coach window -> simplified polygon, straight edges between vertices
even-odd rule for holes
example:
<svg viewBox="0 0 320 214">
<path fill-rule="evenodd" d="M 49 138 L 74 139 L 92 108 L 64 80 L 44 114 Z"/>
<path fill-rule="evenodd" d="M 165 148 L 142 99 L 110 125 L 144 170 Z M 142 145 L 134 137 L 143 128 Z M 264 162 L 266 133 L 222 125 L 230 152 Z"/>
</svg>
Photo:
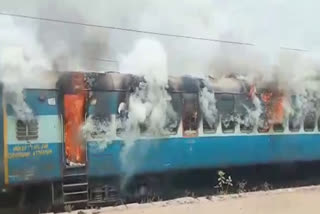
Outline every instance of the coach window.
<svg viewBox="0 0 320 214">
<path fill-rule="evenodd" d="M 252 101 L 248 95 L 246 94 L 238 94 L 240 95 L 235 95 L 235 99 L 236 103 L 235 108 L 236 114 L 239 116 L 240 120 L 240 131 L 244 133 L 248 133 L 252 132 L 254 125 L 254 118 L 250 115 L 255 109 L 255 107 Z"/>
<path fill-rule="evenodd" d="M 312 111 L 311 111 L 307 113 L 304 120 L 304 130 L 307 132 L 312 132 L 314 130 L 316 121 L 316 113 Z"/>
<path fill-rule="evenodd" d="M 170 134 L 176 134 L 179 127 L 180 122 L 182 113 L 182 97 L 181 93 L 170 93 L 171 98 L 168 112 L 167 120 L 165 126 L 165 131 L 166 129 L 169 133 Z"/>
<path fill-rule="evenodd" d="M 218 93 L 216 94 L 217 102 L 217 106 L 219 113 L 221 116 L 221 125 L 223 133 L 232 133 L 234 132 L 236 123 L 235 119 L 234 106 L 235 108 L 234 95 L 232 94 L 224 94 Z"/>
<path fill-rule="evenodd" d="M 270 128 L 270 124 L 269 124 L 267 116 L 264 114 L 263 113 L 260 117 L 258 127 L 258 132 L 262 133 L 266 133 L 269 132 Z"/>
<path fill-rule="evenodd" d="M 198 127 L 200 115 L 199 116 L 199 111 L 198 94 L 194 93 L 184 93 L 183 96 L 183 114 L 182 118 L 183 122 L 183 132 L 184 136 L 190 137 L 197 136 L 198 134 Z"/>
<path fill-rule="evenodd" d="M 127 92 L 117 92 L 117 101 L 116 122 L 116 129 L 117 135 L 121 135 L 125 130 L 125 124 L 127 120 L 128 116 L 128 109 L 129 101 L 128 103 L 129 97 L 129 93 Z"/>
<path fill-rule="evenodd" d="M 271 93 L 266 92 L 261 94 L 260 93 L 261 106 L 262 112 L 259 118 L 258 131 L 258 132 L 263 133 L 269 132 L 270 128 L 269 120 L 271 117 L 271 104 L 270 102 L 272 95 Z"/>
<path fill-rule="evenodd" d="M 91 122 L 94 127 L 95 128 L 90 129 L 88 132 L 92 138 L 97 139 L 104 138 L 107 133 L 108 129 L 111 119 L 111 114 L 110 110 L 106 105 L 107 102 L 108 104 L 108 99 L 109 95 L 108 92 L 102 91 L 94 91 L 91 97 L 90 98 L 90 102 L 88 110 L 90 117 L 87 118 L 92 120 Z"/>
<path fill-rule="evenodd" d="M 277 123 L 273 124 L 273 130 L 276 132 L 283 132 L 284 131 L 284 127 L 282 123 Z"/>
<path fill-rule="evenodd" d="M 211 119 L 209 123 L 208 121 L 204 116 L 203 119 L 203 129 L 204 133 L 215 133 L 218 125 L 219 121 L 218 115 L 214 115 L 212 121 Z"/>
<path fill-rule="evenodd" d="M 90 108 L 94 109 L 92 110 L 89 109 L 89 114 L 91 114 L 92 118 L 95 128 L 91 135 L 96 138 L 104 137 L 112 131 L 113 125 L 116 125 L 117 134 L 120 134 L 124 129 L 124 122 L 127 116 L 127 92 L 111 91 L 94 91 L 94 98 Z M 112 115 L 115 115 L 116 121 L 112 121 Z M 111 124 L 115 122 L 115 124 Z"/>
<path fill-rule="evenodd" d="M 298 132 L 300 130 L 301 126 L 301 121 L 298 115 L 298 111 L 299 111 L 297 103 L 297 98 L 295 95 L 291 97 L 291 107 L 293 110 L 293 111 L 289 116 L 289 130 L 292 132 Z"/>
<path fill-rule="evenodd" d="M 34 119 L 35 120 L 26 121 L 18 120 L 16 123 L 16 135 L 18 140 L 36 140 L 38 137 L 38 121 Z"/>
<path fill-rule="evenodd" d="M 299 110 L 297 101 L 297 96 L 293 95 L 292 97 L 291 95 L 291 108 L 293 111 L 289 116 L 289 130 L 292 132 L 298 132 L 300 130 L 301 126 L 301 119 L 298 114 L 299 112 Z"/>
<path fill-rule="evenodd" d="M 282 132 L 284 131 L 284 127 L 283 124 L 285 116 L 284 107 L 284 97 L 280 95 L 281 96 L 274 97 L 274 99 L 272 101 L 272 106 L 273 104 L 272 111 L 272 121 L 274 121 L 273 124 L 273 131 L 276 132 Z"/>
<path fill-rule="evenodd" d="M 204 133 L 215 133 L 219 123 L 219 116 L 218 111 L 216 107 L 216 104 L 211 104 L 215 106 L 209 106 L 211 105 L 207 106 L 212 109 L 207 110 L 207 112 L 202 112 L 203 120 L 203 129 Z M 212 96 L 215 96 L 213 93 Z"/>
<path fill-rule="evenodd" d="M 300 121 L 296 114 L 295 113 L 289 116 L 289 130 L 292 132 L 297 132 L 299 131 L 301 126 Z"/>
</svg>

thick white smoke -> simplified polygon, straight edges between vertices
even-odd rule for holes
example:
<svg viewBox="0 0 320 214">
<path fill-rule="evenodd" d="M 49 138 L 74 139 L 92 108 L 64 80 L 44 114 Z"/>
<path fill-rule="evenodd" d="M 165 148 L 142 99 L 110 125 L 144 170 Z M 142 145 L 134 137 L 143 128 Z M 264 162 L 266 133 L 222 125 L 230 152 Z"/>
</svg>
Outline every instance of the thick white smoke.
<svg viewBox="0 0 320 214">
<path fill-rule="evenodd" d="M 159 32 L 255 43 L 258 47 L 228 44 L 153 35 L 157 40 L 143 39 L 145 35 L 129 32 L 107 30 L 45 22 L 33 25 L 34 29 L 28 30 L 17 30 L 16 26 L 2 17 L 0 22 L 3 26 L 0 30 L 0 79 L 9 90 L 18 84 L 22 88 L 28 83 L 39 79 L 41 83 L 48 78 L 39 78 L 34 72 L 53 68 L 62 69 L 86 69 L 98 66 L 82 62 L 94 58 L 117 58 L 120 54 L 120 71 L 140 75 L 145 78 L 146 84 L 142 84 L 130 98 L 128 119 L 126 127 L 128 142 L 132 142 L 140 136 L 141 125 L 154 136 L 163 134 L 165 125 L 175 114 L 170 104 L 170 98 L 165 90 L 168 80 L 168 75 L 186 74 L 203 77 L 210 75 L 217 78 L 232 74 L 240 74 L 250 83 L 254 85 L 283 91 L 288 100 L 292 94 L 298 94 L 299 101 L 297 111 L 301 113 L 307 107 L 312 109 L 318 108 L 308 104 L 318 95 L 310 95 L 319 90 L 319 75 L 316 55 L 279 50 L 280 46 L 311 48 L 319 44 L 319 35 L 314 36 L 315 19 L 303 15 L 302 11 L 312 11 L 317 14 L 315 3 L 292 4 L 290 0 L 257 2 L 253 1 L 240 2 L 235 0 L 229 2 L 212 0 L 189 0 L 182 2 L 178 0 L 164 1 L 143 0 L 131 3 L 120 1 L 99 1 L 95 2 L 63 1 L 58 0 L 53 3 L 48 1 L 36 2 L 28 1 L 23 8 L 30 8 L 29 12 L 44 17 L 129 28 Z M 201 106 L 205 116 L 209 118 L 209 123 L 215 120 L 216 110 L 213 94 L 206 89 L 201 92 Z M 261 113 L 259 99 L 254 96 L 253 101 L 255 109 L 248 109 L 249 114 L 244 123 L 257 124 Z M 130 146 L 126 146 L 121 158 L 129 169 L 131 163 L 139 163 L 136 156 L 129 156 Z M 108 124 L 101 124 L 102 133 L 113 133 Z M 88 123 L 84 130 L 95 129 Z M 107 134 L 105 138 L 110 140 L 114 135 Z"/>
<path fill-rule="evenodd" d="M 26 87 L 40 88 L 45 87 L 53 87 L 57 79 L 55 74 L 44 74 L 51 69 L 50 64 L 41 48 L 38 44 L 34 34 L 29 30 L 22 27 L 18 27 L 10 18 L 2 18 L 0 21 L 1 26 L 0 33 L 0 81 L 4 86 L 4 93 L 7 103 L 11 104 L 18 118 L 22 120 L 29 120 L 32 116 L 32 111 L 24 101 L 23 89 Z"/>
<path fill-rule="evenodd" d="M 93 116 L 89 116 L 86 120 L 81 130 L 81 134 L 83 138 L 84 139 L 91 142 L 95 142 L 99 149 L 103 150 L 104 149 L 115 140 L 117 136 L 116 133 L 116 129 L 119 121 L 116 121 L 116 123 L 112 123 L 111 121 L 98 119 L 94 119 Z"/>
<path fill-rule="evenodd" d="M 131 152 L 131 147 L 135 141 L 139 139 L 143 135 L 149 135 L 155 137 L 159 137 L 169 134 L 170 122 L 176 121 L 176 115 L 170 102 L 171 98 L 166 90 L 168 84 L 167 55 L 161 44 L 157 40 L 151 39 L 142 39 L 136 42 L 132 51 L 126 56 L 121 58 L 120 72 L 130 73 L 144 77 L 145 82 L 141 82 L 139 86 L 136 90 L 130 97 L 129 101 L 128 118 L 125 129 L 126 135 L 124 138 L 125 145 L 121 154 L 121 159 L 123 167 L 126 169 L 127 173 L 125 180 L 134 173 L 135 169 L 142 163 L 143 158 L 143 153 L 147 152 L 148 147 L 144 147 L 142 153 L 138 155 Z"/>
<path fill-rule="evenodd" d="M 130 97 L 129 104 L 129 122 L 128 120 L 129 130 L 139 129 L 139 124 L 145 123 L 147 128 L 146 132 L 153 135 L 160 135 L 164 130 L 165 125 L 168 120 L 166 117 L 172 116 L 172 108 L 170 104 L 170 97 L 167 93 L 166 88 L 168 84 L 167 58 L 166 53 L 162 46 L 158 41 L 149 39 L 140 39 L 135 45 L 132 52 L 127 56 L 122 58 L 120 66 L 120 72 L 135 74 L 144 77 L 145 83 L 141 83 L 134 94 Z"/>
<path fill-rule="evenodd" d="M 204 87 L 201 91 L 199 97 L 199 99 L 201 110 L 203 113 L 203 117 L 206 118 L 207 123 L 209 124 L 210 128 L 213 128 L 219 118 L 218 117 L 218 111 L 216 107 L 216 102 L 215 95 L 213 90 L 209 90 L 208 87 Z"/>
</svg>

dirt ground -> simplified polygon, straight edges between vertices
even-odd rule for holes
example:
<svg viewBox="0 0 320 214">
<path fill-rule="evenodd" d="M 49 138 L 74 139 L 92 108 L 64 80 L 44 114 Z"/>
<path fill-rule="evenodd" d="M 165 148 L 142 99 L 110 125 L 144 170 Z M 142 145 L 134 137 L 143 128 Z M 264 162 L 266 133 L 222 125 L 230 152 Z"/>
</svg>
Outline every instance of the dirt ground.
<svg viewBox="0 0 320 214">
<path fill-rule="evenodd" d="M 161 214 L 165 213 L 180 214 L 210 214 L 214 213 L 233 214 L 237 213 L 242 214 L 286 214 L 284 213 L 297 214 L 305 213 L 312 214 L 320 214 L 320 186 L 312 186 L 310 187 L 306 187 L 291 189 L 273 190 L 275 191 L 246 193 L 233 195 L 217 196 L 210 198 L 212 199 L 202 198 L 182 198 L 169 201 L 151 203 L 147 204 L 131 204 L 124 206 L 102 208 L 98 210 L 94 210 L 72 211 L 73 214 L 143 214 Z"/>
</svg>

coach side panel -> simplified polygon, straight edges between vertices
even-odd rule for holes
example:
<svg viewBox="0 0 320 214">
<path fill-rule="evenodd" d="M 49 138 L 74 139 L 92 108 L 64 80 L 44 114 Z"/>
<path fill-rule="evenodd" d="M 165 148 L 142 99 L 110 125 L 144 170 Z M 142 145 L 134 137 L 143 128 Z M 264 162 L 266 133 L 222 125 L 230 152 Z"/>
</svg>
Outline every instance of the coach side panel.
<svg viewBox="0 0 320 214">
<path fill-rule="evenodd" d="M 32 121 L 27 123 L 18 119 L 12 105 L 6 105 L 4 111 L 4 140 L 4 180 L 6 184 L 17 184 L 38 182 L 56 180 L 61 178 L 62 172 L 61 164 L 62 158 L 62 127 L 57 104 L 57 92 L 54 90 L 25 90 L 25 99 L 26 103 L 33 113 Z"/>
</svg>

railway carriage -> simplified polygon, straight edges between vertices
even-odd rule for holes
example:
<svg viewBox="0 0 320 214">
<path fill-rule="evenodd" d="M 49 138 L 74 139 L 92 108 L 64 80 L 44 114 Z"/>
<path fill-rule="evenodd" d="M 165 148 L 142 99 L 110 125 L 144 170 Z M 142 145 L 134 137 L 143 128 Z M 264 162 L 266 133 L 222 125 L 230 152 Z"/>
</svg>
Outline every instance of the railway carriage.
<svg viewBox="0 0 320 214">
<path fill-rule="evenodd" d="M 46 185 L 53 204 L 86 204 L 116 200 L 121 190 L 121 179 L 125 177 L 148 174 L 162 174 L 173 171 L 280 163 L 320 160 L 320 139 L 317 113 L 313 110 L 306 112 L 302 122 L 293 113 L 287 120 L 283 114 L 281 95 L 274 100 L 275 106 L 281 105 L 272 123 L 268 109 L 268 94 L 258 92 L 255 98 L 262 103 L 262 111 L 259 116 L 264 123 L 260 125 L 242 122 L 249 116 L 249 111 L 257 111 L 250 86 L 244 81 L 234 78 L 203 80 L 186 76 L 169 78 L 167 92 L 170 96 L 172 106 L 177 115 L 170 123 L 165 134 L 155 137 L 149 136 L 143 123 L 139 125 L 140 135 L 127 149 L 125 144 L 128 137 L 125 128 L 119 125 L 119 121 L 126 123 L 127 117 L 126 112 L 130 103 L 130 98 L 143 79 L 137 76 L 111 72 L 102 74 L 95 74 L 89 87 L 85 82 L 86 74 L 66 73 L 54 89 L 24 89 L 25 102 L 33 112 L 31 119 L 23 120 L 17 116 L 15 106 L 6 101 L 2 87 L 0 91 L 0 185 L 4 190 L 24 186 L 32 186 L 40 183 Z M 213 121 L 202 111 L 200 96 L 205 86 L 210 96 L 214 96 L 216 110 Z M 84 139 L 75 134 L 81 131 L 82 125 L 90 120 L 94 123 L 108 123 L 108 131 L 97 127 Z M 113 133 L 112 137 L 106 138 L 106 132 Z M 295 95 L 291 100 L 294 109 Z"/>
</svg>

